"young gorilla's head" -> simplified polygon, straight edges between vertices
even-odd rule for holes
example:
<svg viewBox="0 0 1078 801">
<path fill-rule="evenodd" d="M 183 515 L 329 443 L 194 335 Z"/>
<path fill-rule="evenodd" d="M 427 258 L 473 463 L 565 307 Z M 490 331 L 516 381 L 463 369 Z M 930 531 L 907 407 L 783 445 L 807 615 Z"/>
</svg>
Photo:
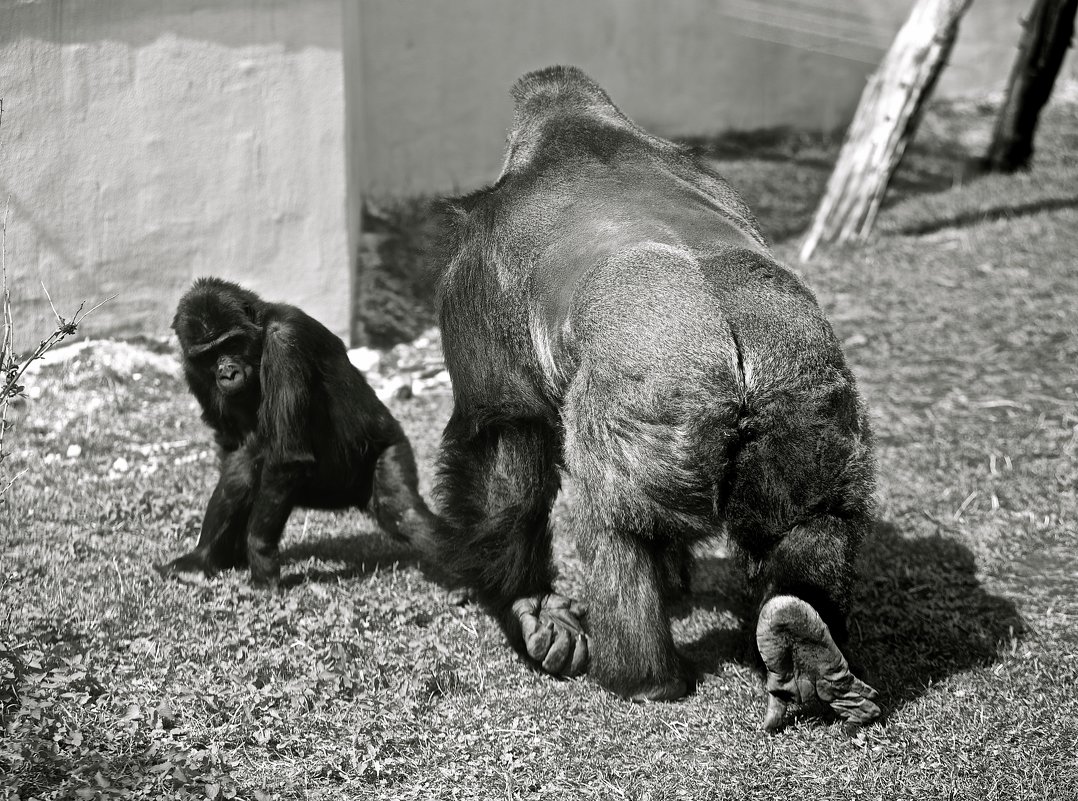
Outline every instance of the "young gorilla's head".
<svg viewBox="0 0 1078 801">
<path fill-rule="evenodd" d="M 222 397 L 232 397 L 245 390 L 255 387 L 260 364 L 262 331 L 260 321 L 263 303 L 257 295 L 235 284 L 217 278 L 200 278 L 179 302 L 172 326 L 180 342 L 185 373 L 192 385 L 215 386 Z"/>
</svg>

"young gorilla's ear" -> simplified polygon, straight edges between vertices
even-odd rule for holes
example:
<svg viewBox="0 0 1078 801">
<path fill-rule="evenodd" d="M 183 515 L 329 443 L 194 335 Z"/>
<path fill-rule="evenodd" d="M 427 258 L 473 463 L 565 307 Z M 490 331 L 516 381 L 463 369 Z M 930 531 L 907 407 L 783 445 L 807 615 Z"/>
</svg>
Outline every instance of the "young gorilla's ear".
<svg viewBox="0 0 1078 801">
<path fill-rule="evenodd" d="M 285 322 L 273 322 L 265 328 L 260 371 L 262 398 L 259 408 L 259 432 L 266 446 L 267 460 L 276 465 L 313 463 L 315 459 L 309 435 L 309 427 L 311 370 L 307 360 L 309 356 L 297 351 L 292 329 Z"/>
</svg>

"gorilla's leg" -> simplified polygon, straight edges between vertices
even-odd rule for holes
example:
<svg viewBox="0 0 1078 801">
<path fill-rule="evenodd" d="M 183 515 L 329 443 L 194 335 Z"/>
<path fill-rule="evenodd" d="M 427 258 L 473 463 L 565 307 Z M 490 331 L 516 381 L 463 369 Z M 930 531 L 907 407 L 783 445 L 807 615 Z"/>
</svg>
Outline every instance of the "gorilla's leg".
<svg viewBox="0 0 1078 801">
<path fill-rule="evenodd" d="M 545 423 L 529 420 L 477 428 L 454 412 L 444 433 L 438 488 L 445 525 L 438 526 L 437 558 L 497 614 L 513 647 L 553 675 L 579 675 L 587 666 L 588 643 L 579 620 L 581 612 L 575 602 L 552 593 L 551 540 L 548 525 L 549 511 L 559 487 L 554 454 L 555 435 Z"/>
<path fill-rule="evenodd" d="M 668 572 L 671 566 L 665 552 L 670 548 L 664 540 L 626 526 L 629 516 L 610 506 L 610 498 L 583 488 L 572 511 L 573 527 L 581 554 L 588 567 L 588 618 L 591 654 L 590 675 L 607 689 L 634 700 L 670 700 L 686 695 L 690 685 L 689 673 L 675 649 L 664 598 L 670 587 Z"/>
<path fill-rule="evenodd" d="M 757 645 L 766 667 L 769 704 L 763 728 L 774 731 L 782 726 L 787 705 L 823 702 L 851 724 L 867 723 L 879 716 L 875 691 L 853 674 L 839 646 L 845 639 L 847 613 L 856 556 L 870 524 L 874 473 L 870 431 L 848 371 L 822 368 L 818 361 L 791 362 L 784 374 L 759 357 L 767 342 L 754 342 L 743 327 L 740 343 L 748 373 L 754 377 L 739 415 L 740 436 L 731 451 L 731 465 L 723 477 L 725 519 L 729 538 L 745 555 L 762 600 L 756 628 Z"/>
<path fill-rule="evenodd" d="M 764 583 L 764 601 L 760 610 L 756 632 L 757 644 L 767 671 L 768 708 L 763 727 L 771 732 L 782 727 L 788 703 L 809 704 L 819 701 L 827 705 L 851 724 L 865 724 L 880 716 L 876 691 L 854 675 L 837 643 L 845 640 L 845 622 L 852 544 L 862 540 L 867 521 L 820 514 L 791 529 L 769 553 L 761 566 L 760 577 Z"/>
<path fill-rule="evenodd" d="M 671 543 L 661 552 L 665 580 L 664 591 L 664 597 L 669 601 L 680 601 L 692 595 L 692 572 L 695 562 L 695 557 L 691 545 L 682 539 Z"/>
<path fill-rule="evenodd" d="M 418 489 L 418 478 L 414 454 L 409 442 L 402 434 L 400 439 L 382 452 L 375 465 L 370 510 L 382 528 L 393 537 L 409 542 L 425 553 L 429 551 L 433 540 L 436 519 L 420 495 Z"/>
<path fill-rule="evenodd" d="M 606 365 L 582 365 L 566 398 L 563 413 L 565 463 L 579 495 L 571 508 L 571 528 L 588 573 L 588 623 L 592 655 L 589 673 L 602 686 L 622 696 L 638 700 L 673 699 L 687 694 L 692 674 L 675 649 L 666 606 L 667 597 L 687 575 L 692 532 L 686 531 L 681 516 L 667 507 L 692 493 L 682 480 L 685 456 L 675 422 L 653 423 L 658 413 L 640 398 L 639 382 Z"/>
<path fill-rule="evenodd" d="M 246 560 L 245 534 L 253 500 L 253 491 L 256 481 L 256 464 L 243 449 L 226 455 L 221 463 L 221 474 L 207 506 L 197 546 L 193 551 L 164 565 L 154 567 L 162 576 L 199 573 L 209 577 L 220 571 L 244 565 Z"/>
</svg>

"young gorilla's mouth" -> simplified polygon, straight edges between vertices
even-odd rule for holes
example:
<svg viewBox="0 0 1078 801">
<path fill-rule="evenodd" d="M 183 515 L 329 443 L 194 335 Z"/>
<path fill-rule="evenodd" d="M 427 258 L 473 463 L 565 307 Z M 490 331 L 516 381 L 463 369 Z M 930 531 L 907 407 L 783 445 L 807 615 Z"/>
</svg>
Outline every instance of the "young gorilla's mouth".
<svg viewBox="0 0 1078 801">
<path fill-rule="evenodd" d="M 228 375 L 219 375 L 217 378 L 217 386 L 222 393 L 227 396 L 235 395 L 245 387 L 247 380 L 245 373 L 238 370 Z"/>
</svg>

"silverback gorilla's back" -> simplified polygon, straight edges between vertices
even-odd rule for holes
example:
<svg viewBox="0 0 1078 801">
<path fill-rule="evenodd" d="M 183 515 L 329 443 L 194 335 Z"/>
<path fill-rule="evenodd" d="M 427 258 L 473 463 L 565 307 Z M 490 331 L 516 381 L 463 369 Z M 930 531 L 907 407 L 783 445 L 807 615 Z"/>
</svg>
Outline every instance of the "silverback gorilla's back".
<svg viewBox="0 0 1078 801">
<path fill-rule="evenodd" d="M 689 690 L 694 676 L 674 648 L 664 604 L 670 577 L 682 574 L 693 541 L 726 533 L 740 549 L 761 597 L 757 641 L 768 672 L 768 729 L 781 727 L 787 703 L 824 702 L 853 723 L 876 718 L 875 692 L 852 674 L 835 640 L 843 640 L 853 560 L 869 523 L 874 467 L 865 413 L 835 337 L 807 287 L 773 259 L 750 212 L 730 187 L 679 147 L 644 132 L 619 112 L 601 89 L 576 68 L 556 67 L 524 76 L 515 87 L 516 113 L 502 176 L 494 186 L 449 203 L 447 250 L 441 288 L 443 337 L 456 405 L 444 439 L 440 477 L 446 559 L 499 615 L 516 647 L 554 673 L 579 672 L 587 645 L 594 679 L 617 693 L 637 699 L 675 698 Z M 548 516 L 560 466 L 573 477 L 579 493 L 571 513 L 573 531 L 588 568 L 588 641 L 579 636 L 572 604 L 552 592 Z"/>
</svg>

